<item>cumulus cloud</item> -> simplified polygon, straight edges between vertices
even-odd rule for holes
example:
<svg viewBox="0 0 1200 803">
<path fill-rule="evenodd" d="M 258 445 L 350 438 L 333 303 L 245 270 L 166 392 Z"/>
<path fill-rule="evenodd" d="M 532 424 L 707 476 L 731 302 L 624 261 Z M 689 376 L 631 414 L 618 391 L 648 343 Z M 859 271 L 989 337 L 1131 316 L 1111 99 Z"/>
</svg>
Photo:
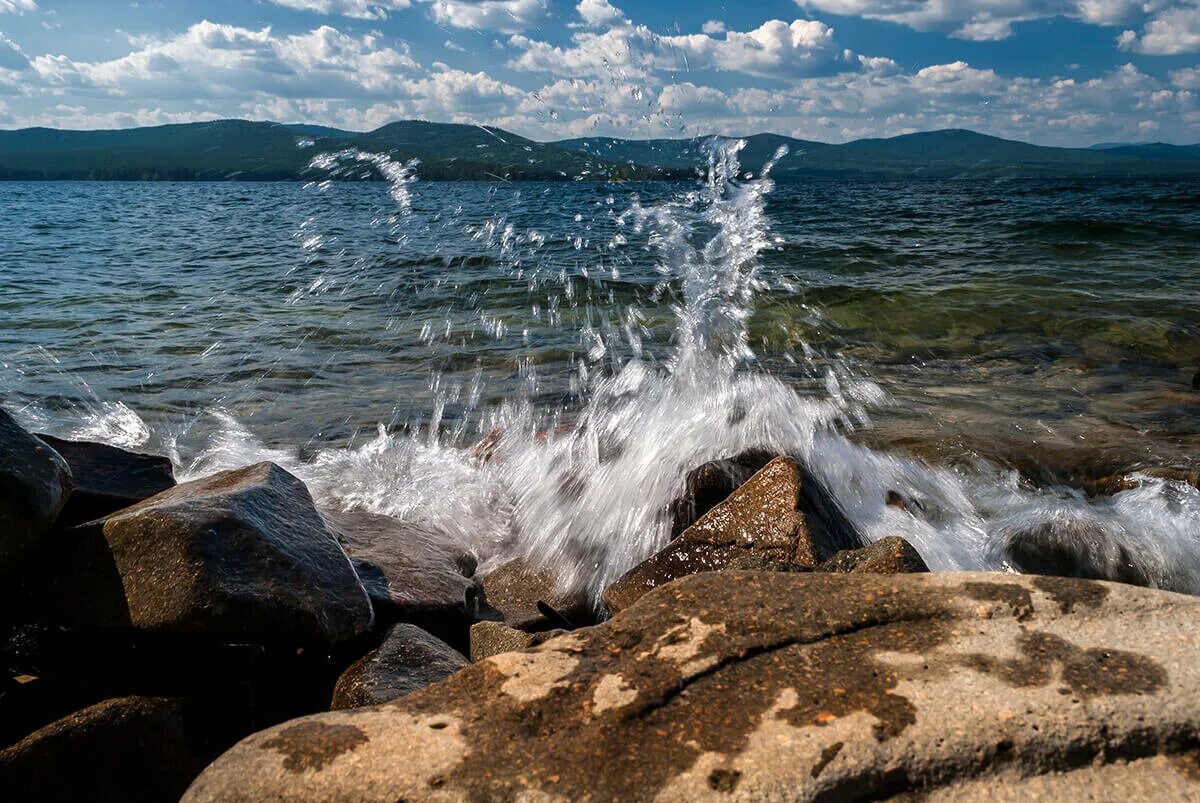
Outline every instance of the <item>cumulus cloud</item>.
<svg viewBox="0 0 1200 803">
<path fill-rule="evenodd" d="M 1171 55 L 1200 52 L 1200 3 L 1193 2 L 1183 6 L 1165 9 L 1146 24 L 1140 37 L 1134 30 L 1127 30 L 1121 33 L 1117 40 L 1118 46 L 1123 50 L 1152 55 Z"/>
<path fill-rule="evenodd" d="M 0 0 L 0 14 L 7 13 L 13 13 L 17 14 L 36 11 L 38 7 L 35 0 Z"/>
<path fill-rule="evenodd" d="M 1013 23 L 1063 16 L 1099 25 L 1112 25 L 1127 21 L 1134 15 L 1159 4 L 1158 0 L 795 0 L 801 7 L 827 13 L 881 20 L 905 25 L 919 31 L 943 31 L 959 38 L 979 41 L 1000 40 L 1011 36 Z"/>
<path fill-rule="evenodd" d="M 329 15 L 338 15 L 356 19 L 373 20 L 386 19 L 389 11 L 404 9 L 411 6 L 410 0 L 268 0 L 277 6 Z"/>
<path fill-rule="evenodd" d="M 465 29 L 495 31 L 501 33 L 516 33 L 534 26 L 546 16 L 546 0 L 432 0 L 431 15 L 439 23 Z"/>
<path fill-rule="evenodd" d="M 662 36 L 641 25 L 621 24 L 602 32 L 582 32 L 572 35 L 572 46 L 561 47 L 520 35 L 511 37 L 509 44 L 525 52 L 508 64 L 513 69 L 553 74 L 593 76 L 613 74 L 630 78 L 661 72 L 683 72 L 712 69 L 779 78 L 830 71 L 846 62 L 850 55 L 835 45 L 832 28 L 819 21 L 796 20 L 789 24 L 780 20 L 769 20 L 750 32 L 728 31 L 722 38 L 704 33 Z"/>
<path fill-rule="evenodd" d="M 607 0 L 581 0 L 575 8 L 585 24 L 592 26 L 600 26 L 620 23 L 624 18 L 624 14 L 620 9 L 615 7 Z"/>
<path fill-rule="evenodd" d="M 723 21 L 717 20 L 707 20 L 702 26 L 702 33 L 710 35 L 724 33 L 727 29 L 726 25 Z"/>
</svg>

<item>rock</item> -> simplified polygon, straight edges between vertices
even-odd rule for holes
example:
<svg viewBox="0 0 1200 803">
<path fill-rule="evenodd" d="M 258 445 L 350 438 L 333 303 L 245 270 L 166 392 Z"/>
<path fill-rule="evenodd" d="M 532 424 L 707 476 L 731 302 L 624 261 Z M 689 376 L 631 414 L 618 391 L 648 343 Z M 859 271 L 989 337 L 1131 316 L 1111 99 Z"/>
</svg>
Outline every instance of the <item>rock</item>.
<svg viewBox="0 0 1200 803">
<path fill-rule="evenodd" d="M 725 499 L 777 455 L 765 450 L 749 450 L 733 457 L 708 462 L 691 471 L 686 477 L 684 494 L 671 505 L 671 515 L 672 523 L 671 538 L 677 537 L 710 510 Z"/>
<path fill-rule="evenodd" d="M 831 559 L 817 566 L 814 572 L 895 574 L 928 572 L 929 569 L 915 548 L 904 539 L 898 536 L 888 536 L 860 549 L 840 551 Z"/>
<path fill-rule="evenodd" d="M 501 565 L 483 577 L 482 586 L 486 603 L 499 612 L 505 624 L 522 630 L 533 631 L 550 629 L 561 623 L 545 615 L 538 607 L 538 601 L 545 603 L 576 626 L 595 622 L 595 615 L 586 592 L 561 588 L 558 578 L 549 568 L 534 566 L 521 559 L 513 559 Z"/>
<path fill-rule="evenodd" d="M 302 481 L 272 463 L 261 463 L 180 485 L 104 518 L 63 531 L 53 553 L 27 583 L 31 594 L 42 594 L 34 610 L 44 622 L 79 627 L 127 627 L 148 633 L 199 636 L 221 641 L 260 644 L 325 645 L 350 639 L 371 629 L 372 607 L 349 561 L 316 509 Z"/>
<path fill-rule="evenodd" d="M 301 718 L 250 736 L 209 766 L 184 796 L 185 802 L 286 799 L 354 800 L 507 799 L 539 800 L 866 799 L 952 795 L 956 788 L 995 789 L 1009 777 L 1031 786 L 1043 777 L 1060 798 L 1073 799 L 1113 772 L 1113 762 L 1161 759 L 1173 789 L 1200 796 L 1193 758 L 1200 732 L 1200 599 L 1093 581 L 978 573 L 902 575 L 720 572 L 687 577 L 654 591 L 607 623 L 561 635 L 530 651 L 504 653 L 471 665 L 442 682 L 389 705 Z"/>
<path fill-rule="evenodd" d="M 182 700 L 167 698 L 127 697 L 107 700 L 47 725 L 6 750 L 0 751 L 0 789 L 29 801 L 162 801 L 178 799 L 211 758 L 201 734 L 197 734 Z"/>
<path fill-rule="evenodd" d="M 1140 554 L 1123 542 L 1122 533 L 1105 521 L 1088 518 L 1052 518 L 1009 529 L 1001 529 L 998 538 L 1003 557 L 1015 568 L 1023 573 L 1054 576 L 1109 580 L 1143 586 L 1172 587 L 1163 566 L 1158 565 L 1151 554 Z"/>
<path fill-rule="evenodd" d="M 553 630 L 531 633 L 516 629 L 499 622 L 489 621 L 482 621 L 473 625 L 470 632 L 470 659 L 474 662 L 502 653 L 523 650 L 536 646 L 567 631 L 561 630 Z"/>
<path fill-rule="evenodd" d="M 603 603 L 614 614 L 630 605 L 649 590 L 686 574 L 723 569 L 736 559 L 751 555 L 770 561 L 796 564 L 810 569 L 843 549 L 856 548 L 865 543 L 841 513 L 835 501 L 792 459 L 781 457 L 774 459 L 666 547 L 629 571 L 603 592 Z"/>
<path fill-rule="evenodd" d="M 42 434 L 36 436 L 61 455 L 70 467 L 74 482 L 74 488 L 57 520 L 56 527 L 66 527 L 99 518 L 139 502 L 175 486 L 172 463 L 168 458 L 135 453 L 101 443 L 69 441 Z"/>
<path fill-rule="evenodd" d="M 414 625 L 401 623 L 393 626 L 382 645 L 349 667 L 340 677 L 334 689 L 332 709 L 344 709 L 381 704 L 404 696 L 445 678 L 467 664 L 467 660 L 447 644 Z"/>
<path fill-rule="evenodd" d="M 42 540 L 60 513 L 72 489 L 72 479 L 69 466 L 54 450 L 19 426 L 9 414 L 0 407 L 0 577 L 16 568 Z"/>
<path fill-rule="evenodd" d="M 327 510 L 322 513 L 350 557 L 382 622 L 408 621 L 439 630 L 461 626 L 464 634 L 470 622 L 474 620 L 477 607 L 478 585 L 470 578 L 475 572 L 475 558 L 460 550 L 453 549 L 433 534 L 414 525 L 389 517 L 358 510 L 340 512 Z"/>
</svg>

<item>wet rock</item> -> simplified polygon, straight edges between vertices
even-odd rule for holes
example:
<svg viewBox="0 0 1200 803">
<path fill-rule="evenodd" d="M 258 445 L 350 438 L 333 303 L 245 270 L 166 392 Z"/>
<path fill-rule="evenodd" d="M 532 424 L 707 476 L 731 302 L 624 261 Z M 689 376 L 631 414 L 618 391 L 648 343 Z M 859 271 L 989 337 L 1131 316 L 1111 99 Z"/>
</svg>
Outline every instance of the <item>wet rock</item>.
<svg viewBox="0 0 1200 803">
<path fill-rule="evenodd" d="M 353 561 L 355 569 L 361 579 L 382 622 L 408 621 L 439 633 L 460 628 L 465 633 L 477 610 L 478 585 L 471 577 L 475 571 L 474 556 L 449 546 L 435 534 L 409 523 L 363 511 L 326 511 L 322 514 Z"/>
<path fill-rule="evenodd" d="M 538 609 L 538 601 L 545 603 L 576 626 L 595 622 L 595 614 L 585 592 L 562 588 L 557 575 L 547 567 L 534 566 L 520 558 L 502 564 L 487 574 L 482 580 L 485 602 L 499 613 L 505 624 L 522 630 L 535 631 L 551 629 L 561 623 Z"/>
<path fill-rule="evenodd" d="M 0 787 L 5 798 L 38 801 L 165 801 L 178 799 L 211 758 L 203 733 L 198 731 L 184 701 L 169 698 L 127 697 L 103 701 L 44 727 L 0 753 Z"/>
<path fill-rule="evenodd" d="M 381 704 L 402 697 L 443 679 L 467 664 L 466 658 L 444 642 L 414 625 L 401 623 L 393 626 L 382 645 L 349 667 L 340 677 L 334 689 L 332 709 L 344 709 Z"/>
<path fill-rule="evenodd" d="M 0 408 L 0 576 L 6 575 L 25 559 L 42 540 L 60 513 L 73 487 L 70 468 L 58 453 L 19 426 L 8 413 Z"/>
<path fill-rule="evenodd" d="M 1163 567 L 1157 564 L 1150 555 L 1140 554 L 1124 542 L 1123 533 L 1114 530 L 1115 525 L 1092 518 L 1052 518 L 1022 526 L 1000 530 L 998 538 L 1004 558 L 1016 569 L 1027 574 L 1109 580 L 1136 585 L 1170 588 L 1173 582 Z"/>
<path fill-rule="evenodd" d="M 116 447 L 94 442 L 69 441 L 43 434 L 37 436 L 64 458 L 72 472 L 74 488 L 57 520 L 56 527 L 67 527 L 101 517 L 137 503 L 175 486 L 172 464 L 168 458 L 130 452 Z"/>
<path fill-rule="evenodd" d="M 503 653 L 471 665 L 441 683 L 386 706 L 314 715 L 250 736 L 207 768 L 185 795 L 185 801 L 284 799 L 422 800 L 437 799 L 762 800 L 871 799 L 938 794 L 977 780 L 980 788 L 999 788 L 1004 779 L 1064 776 L 1056 797 L 1073 798 L 1115 763 L 1157 757 L 1185 771 L 1200 734 L 1200 599 L 1093 581 L 977 573 L 897 575 L 745 572 L 695 574 L 660 588 L 606 623 L 553 638 L 533 650 Z M 1194 797 L 1200 790 L 1191 776 L 1175 785 Z"/>
<path fill-rule="evenodd" d="M 749 450 L 733 457 L 708 462 L 691 471 L 686 477 L 684 494 L 671 504 L 672 538 L 677 537 L 710 510 L 725 499 L 777 455 L 766 450 Z"/>
<path fill-rule="evenodd" d="M 814 572 L 895 574 L 929 572 L 929 569 L 915 548 L 904 539 L 897 536 L 888 536 L 860 549 L 840 551 L 831 559 L 817 566 Z"/>
<path fill-rule="evenodd" d="M 473 625 L 470 632 L 470 659 L 474 662 L 502 653 L 523 650 L 536 646 L 567 631 L 561 630 L 553 630 L 531 633 L 507 626 L 500 622 L 482 621 Z"/>
<path fill-rule="evenodd" d="M 750 555 L 811 568 L 835 555 L 839 550 L 859 547 L 864 543 L 827 492 L 792 459 L 781 457 L 774 459 L 666 547 L 624 575 L 604 591 L 603 602 L 612 614 L 624 609 L 649 590 L 684 575 L 726 568 L 732 561 Z"/>
<path fill-rule="evenodd" d="M 366 632 L 372 625 L 371 605 L 346 555 L 314 507 L 304 483 L 273 463 L 263 463 L 186 483 L 103 518 L 60 532 L 53 552 L 27 580 L 31 595 L 40 594 L 34 611 L 41 621 L 80 627 L 125 627 L 149 633 L 200 636 L 216 640 L 268 644 L 323 645 L 346 640 Z"/>
</svg>

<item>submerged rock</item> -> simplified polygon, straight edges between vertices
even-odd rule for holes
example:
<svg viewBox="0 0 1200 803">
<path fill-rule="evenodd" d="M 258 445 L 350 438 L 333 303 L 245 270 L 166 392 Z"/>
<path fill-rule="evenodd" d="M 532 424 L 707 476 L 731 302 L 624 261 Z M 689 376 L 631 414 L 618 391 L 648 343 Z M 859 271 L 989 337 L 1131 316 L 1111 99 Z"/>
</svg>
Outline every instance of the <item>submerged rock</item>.
<svg viewBox="0 0 1200 803">
<path fill-rule="evenodd" d="M 40 543 L 61 512 L 73 487 L 70 467 L 56 451 L 26 431 L 4 410 L 0 408 L 0 577 L 10 572 Z"/>
<path fill-rule="evenodd" d="M 535 566 L 522 559 L 514 559 L 501 565 L 487 574 L 481 582 L 486 603 L 499 613 L 506 625 L 528 631 L 547 630 L 559 625 L 561 621 L 539 609 L 538 603 L 542 602 L 574 625 L 588 624 L 596 620 L 587 592 L 563 588 L 556 574 L 547 567 Z"/>
<path fill-rule="evenodd" d="M 610 613 L 622 611 L 650 589 L 685 575 L 725 568 L 734 560 L 751 555 L 812 569 L 841 550 L 860 547 L 864 543 L 824 489 L 793 460 L 782 456 L 773 460 L 658 553 L 640 563 L 604 591 L 603 600 Z"/>
<path fill-rule="evenodd" d="M 301 718 L 250 736 L 207 768 L 185 795 L 185 801 L 288 799 L 418 800 L 441 799 L 754 800 L 867 799 L 999 788 L 1010 777 L 1072 799 L 1119 774 L 1113 762 L 1161 759 L 1161 790 L 1178 798 L 1200 796 L 1193 756 L 1200 733 L 1200 600 L 1163 592 L 1082 580 L 971 573 L 902 575 L 722 572 L 693 575 L 656 590 L 607 623 L 559 636 L 530 651 L 498 654 L 394 704 Z"/>
<path fill-rule="evenodd" d="M 393 626 L 382 645 L 349 667 L 340 677 L 334 689 L 332 709 L 344 709 L 376 705 L 400 698 L 445 678 L 467 664 L 466 658 L 444 642 L 414 625 L 401 623 Z"/>
<path fill-rule="evenodd" d="M 71 526 L 104 516 L 137 503 L 175 486 L 172 463 L 168 458 L 131 452 L 101 443 L 64 440 L 44 434 L 37 436 L 64 458 L 73 473 L 74 487 L 56 523 L 58 527 Z"/>
<path fill-rule="evenodd" d="M 567 631 L 561 630 L 551 630 L 531 633 L 511 627 L 499 622 L 483 621 L 473 625 L 470 632 L 470 661 L 479 661 L 497 654 L 529 649 Z"/>
<path fill-rule="evenodd" d="M 131 507 L 61 533 L 50 556 L 28 582 L 31 595 L 41 595 L 34 611 L 42 621 L 75 626 L 126 627 L 153 633 L 200 636 L 262 644 L 330 644 L 367 632 L 373 622 L 370 602 L 349 561 L 316 509 L 302 481 L 272 463 L 261 463 L 180 485 Z"/>
<path fill-rule="evenodd" d="M 176 801 L 211 758 L 204 733 L 197 731 L 182 699 L 147 697 L 126 697 L 107 700 L 47 725 L 11 747 L 0 752 L 0 787 L 5 798 L 35 801 Z"/>
<path fill-rule="evenodd" d="M 814 572 L 895 574 L 928 572 L 929 568 L 915 548 L 906 540 L 898 536 L 888 536 L 859 549 L 840 551 L 831 559 L 817 566 Z"/>
</svg>

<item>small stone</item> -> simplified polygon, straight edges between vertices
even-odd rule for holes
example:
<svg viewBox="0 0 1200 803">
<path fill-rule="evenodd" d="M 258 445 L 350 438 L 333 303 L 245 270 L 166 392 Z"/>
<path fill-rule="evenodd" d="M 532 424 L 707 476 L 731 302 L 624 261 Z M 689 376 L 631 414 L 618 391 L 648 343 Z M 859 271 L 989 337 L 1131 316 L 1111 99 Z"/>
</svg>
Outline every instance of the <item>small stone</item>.
<svg viewBox="0 0 1200 803">
<path fill-rule="evenodd" d="M 349 667 L 340 677 L 334 689 L 332 709 L 345 709 L 382 704 L 405 696 L 446 678 L 468 663 L 466 658 L 444 642 L 414 625 L 401 623 L 393 626 L 382 645 Z"/>
<path fill-rule="evenodd" d="M 833 558 L 817 566 L 814 570 L 818 572 L 895 574 L 925 572 L 930 570 L 915 548 L 904 539 L 897 536 L 890 536 L 879 540 L 863 548 L 839 551 Z"/>
<path fill-rule="evenodd" d="M 483 621 L 472 625 L 470 633 L 470 658 L 473 663 L 498 654 L 531 648 L 567 631 L 553 630 L 531 633 L 516 629 L 495 621 Z"/>
<path fill-rule="evenodd" d="M 539 610 L 538 602 L 543 602 L 573 624 L 587 624 L 595 621 L 595 613 L 586 593 L 582 591 L 563 589 L 557 577 L 550 568 L 532 565 L 523 559 L 513 559 L 501 565 L 487 574 L 481 582 L 484 594 L 484 602 L 499 613 L 505 623 L 511 627 L 532 631 L 551 629 L 560 624 Z"/>
</svg>

